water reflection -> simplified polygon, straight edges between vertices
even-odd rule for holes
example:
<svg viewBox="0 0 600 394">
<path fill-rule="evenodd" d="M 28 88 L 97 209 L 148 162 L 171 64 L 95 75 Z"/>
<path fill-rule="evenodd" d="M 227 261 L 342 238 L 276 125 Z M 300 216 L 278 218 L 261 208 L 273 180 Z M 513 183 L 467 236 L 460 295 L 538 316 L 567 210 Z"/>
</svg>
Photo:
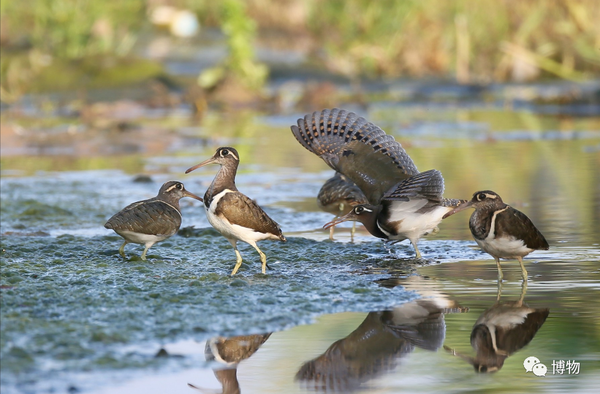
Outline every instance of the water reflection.
<svg viewBox="0 0 600 394">
<path fill-rule="evenodd" d="M 306 389 L 325 392 L 347 392 L 359 389 L 363 383 L 393 370 L 401 358 L 408 356 L 416 347 L 434 352 L 442 346 L 445 336 L 444 314 L 463 311 L 456 303 L 443 298 L 425 298 L 404 304 L 391 310 L 369 313 L 363 322 L 348 336 L 335 342 L 320 356 L 303 364 L 294 378 Z"/>
<path fill-rule="evenodd" d="M 224 337 L 216 337 L 212 338 L 206 342 L 205 355 L 207 361 L 213 361 L 222 365 L 213 369 L 215 376 L 222 386 L 222 391 L 217 391 L 209 389 L 205 389 L 188 383 L 190 387 L 205 393 L 239 394 L 241 391 L 237 375 L 237 367 L 240 362 L 249 358 L 266 342 L 272 333 L 260 334 L 239 336 L 226 338 Z"/>
<path fill-rule="evenodd" d="M 464 355 L 451 348 L 444 346 L 445 349 L 473 366 L 476 372 L 486 373 L 497 372 L 502 368 L 506 359 L 530 343 L 549 315 L 549 309 L 545 308 L 536 309 L 530 307 L 523 302 L 528 285 L 524 281 L 520 298 L 515 301 L 501 302 L 501 286 L 499 282 L 497 301 L 480 315 L 472 330 L 470 338 L 471 345 L 476 353 L 475 357 Z"/>
</svg>

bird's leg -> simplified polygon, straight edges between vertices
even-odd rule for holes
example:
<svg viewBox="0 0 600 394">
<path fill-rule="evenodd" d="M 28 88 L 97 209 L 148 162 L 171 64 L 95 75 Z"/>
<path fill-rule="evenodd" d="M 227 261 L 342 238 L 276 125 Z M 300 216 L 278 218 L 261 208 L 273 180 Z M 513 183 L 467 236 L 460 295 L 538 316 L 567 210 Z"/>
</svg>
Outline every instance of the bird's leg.
<svg viewBox="0 0 600 394">
<path fill-rule="evenodd" d="M 236 256 L 236 264 L 231 274 L 232 276 L 236 274 L 242 263 L 242 258 L 240 253 L 238 249 L 236 248 L 234 249 Z"/>
<path fill-rule="evenodd" d="M 497 289 L 497 302 L 499 302 L 501 297 L 502 287 L 502 280 L 500 279 L 498 280 Z"/>
<path fill-rule="evenodd" d="M 230 239 L 229 241 L 232 245 L 234 249 L 236 256 L 236 264 L 231 274 L 232 276 L 236 274 L 242 263 L 242 258 L 240 253 L 238 249 L 236 244 L 237 242 L 236 240 L 232 240 Z"/>
<path fill-rule="evenodd" d="M 522 306 L 523 302 L 527 289 L 527 281 L 523 281 L 522 284 L 521 294 L 519 299 L 517 303 L 517 306 Z"/>
<path fill-rule="evenodd" d="M 496 265 L 497 265 L 498 275 L 498 281 L 501 282 L 503 278 L 503 275 L 500 263 L 499 258 L 495 257 Z"/>
<path fill-rule="evenodd" d="M 148 250 L 152 245 L 153 244 L 146 244 L 145 247 L 144 251 L 141 256 L 141 259 L 145 261 L 146 259 L 146 254 Z"/>
<path fill-rule="evenodd" d="M 353 222 L 351 232 L 351 242 L 353 242 L 355 233 L 356 222 L 354 220 Z"/>
<path fill-rule="evenodd" d="M 528 273 L 524 266 L 524 264 L 522 258 L 523 257 L 518 256 L 517 258 L 521 266 L 523 279 L 524 282 L 527 282 L 528 278 Z"/>
<path fill-rule="evenodd" d="M 126 239 L 119 249 L 119 254 L 124 258 L 126 258 L 124 251 L 124 247 L 128 244 L 128 240 L 127 242 Z"/>
<path fill-rule="evenodd" d="M 333 238 L 334 230 L 335 226 L 331 226 L 333 227 L 330 227 L 329 232 L 329 240 L 333 240 Z"/>
<path fill-rule="evenodd" d="M 410 241 L 414 248 L 416 252 L 416 259 L 421 259 L 422 257 L 420 252 L 417 246 L 417 242 L 411 239 Z"/>
<path fill-rule="evenodd" d="M 267 265 L 266 256 L 258 247 L 255 242 L 252 244 L 251 244 L 256 250 L 259 253 L 262 265 L 262 273 L 265 274 L 266 274 L 266 269 Z"/>
</svg>

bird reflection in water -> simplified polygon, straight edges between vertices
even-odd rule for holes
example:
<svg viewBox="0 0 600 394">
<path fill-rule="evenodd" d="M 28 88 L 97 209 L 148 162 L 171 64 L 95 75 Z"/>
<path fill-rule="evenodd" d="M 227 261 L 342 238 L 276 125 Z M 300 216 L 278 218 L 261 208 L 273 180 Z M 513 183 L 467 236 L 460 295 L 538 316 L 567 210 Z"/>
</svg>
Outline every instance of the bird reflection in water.
<svg viewBox="0 0 600 394">
<path fill-rule="evenodd" d="M 502 368 L 506 359 L 530 343 L 549 315 L 549 308 L 534 309 L 523 302 L 527 287 L 524 281 L 520 298 L 516 301 L 500 302 L 501 287 L 499 287 L 497 302 L 481 314 L 473 327 L 470 339 L 471 345 L 476 353 L 475 358 L 461 354 L 454 349 L 444 346 L 446 350 L 452 354 L 461 358 L 473 366 L 476 372 L 486 373 L 497 372 Z"/>
<path fill-rule="evenodd" d="M 241 392 L 237 376 L 237 367 L 240 362 L 249 358 L 267 341 L 272 333 L 229 337 L 231 338 L 217 337 L 212 338 L 206 342 L 205 355 L 207 361 L 214 361 L 223 365 L 212 369 L 215 376 L 222 386 L 222 391 L 217 391 L 213 389 L 206 389 L 187 383 L 190 387 L 204 393 L 238 394 Z"/>
<path fill-rule="evenodd" d="M 463 311 L 455 302 L 440 298 L 434 299 L 421 299 L 407 303 L 388 311 L 369 313 L 360 326 L 346 337 L 335 342 L 320 356 L 303 364 L 296 375 L 295 379 L 308 389 L 326 392 L 347 392 L 359 389 L 363 383 L 395 368 L 399 360 L 412 352 L 417 347 L 434 352 L 442 346 L 445 336 L 444 314 Z"/>
</svg>

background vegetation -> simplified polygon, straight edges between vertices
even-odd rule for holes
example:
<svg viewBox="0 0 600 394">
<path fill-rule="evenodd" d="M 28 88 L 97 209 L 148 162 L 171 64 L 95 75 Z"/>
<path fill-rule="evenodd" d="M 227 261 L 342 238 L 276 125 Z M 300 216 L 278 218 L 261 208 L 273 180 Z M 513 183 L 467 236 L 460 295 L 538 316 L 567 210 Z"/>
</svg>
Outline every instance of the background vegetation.
<svg viewBox="0 0 600 394">
<path fill-rule="evenodd" d="M 268 69 L 256 62 L 253 44 L 261 47 L 296 51 L 305 55 L 311 65 L 350 77 L 434 77 L 454 78 L 463 83 L 482 83 L 512 80 L 521 81 L 550 77 L 578 80 L 597 76 L 600 68 L 600 3 L 594 0 L 477 0 L 407 0 L 403 1 L 337 0 L 229 0 L 217 2 L 204 0 L 121 0 L 117 2 L 74 0 L 3 0 L 0 6 L 1 15 L 2 91 L 4 100 L 28 90 L 32 84 L 28 82 L 46 70 L 57 72 L 51 65 L 57 63 L 63 68 L 65 63 L 92 64 L 108 67 L 119 62 L 114 60 L 130 56 L 141 38 L 155 31 L 150 20 L 154 10 L 164 5 L 191 11 L 199 21 L 201 37 L 205 28 L 218 28 L 227 36 L 228 58 L 201 81 L 208 85 L 224 75 L 235 75 L 245 86 L 256 89 L 264 83 Z M 105 58 L 113 59 L 107 65 Z"/>
</svg>

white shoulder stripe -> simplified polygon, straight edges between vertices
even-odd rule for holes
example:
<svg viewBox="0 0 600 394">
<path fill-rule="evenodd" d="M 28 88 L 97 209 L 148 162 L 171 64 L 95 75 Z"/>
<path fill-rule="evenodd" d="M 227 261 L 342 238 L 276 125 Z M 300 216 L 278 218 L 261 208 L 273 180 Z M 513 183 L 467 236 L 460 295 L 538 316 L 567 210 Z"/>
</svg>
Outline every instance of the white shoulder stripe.
<svg viewBox="0 0 600 394">
<path fill-rule="evenodd" d="M 384 233 L 388 238 L 391 234 L 391 233 L 383 229 L 380 225 L 378 219 L 376 222 L 377 226 L 383 234 Z"/>
<path fill-rule="evenodd" d="M 182 216 L 180 210 L 178 209 L 174 206 L 165 201 L 161 200 L 156 200 L 159 201 L 169 206 L 175 210 L 179 215 L 182 219 Z"/>
<path fill-rule="evenodd" d="M 487 239 L 494 239 L 495 237 L 495 223 L 497 215 L 505 211 L 509 208 L 509 206 L 505 207 L 505 208 L 494 212 L 492 218 L 490 226 L 490 230 L 486 238 Z"/>
</svg>

